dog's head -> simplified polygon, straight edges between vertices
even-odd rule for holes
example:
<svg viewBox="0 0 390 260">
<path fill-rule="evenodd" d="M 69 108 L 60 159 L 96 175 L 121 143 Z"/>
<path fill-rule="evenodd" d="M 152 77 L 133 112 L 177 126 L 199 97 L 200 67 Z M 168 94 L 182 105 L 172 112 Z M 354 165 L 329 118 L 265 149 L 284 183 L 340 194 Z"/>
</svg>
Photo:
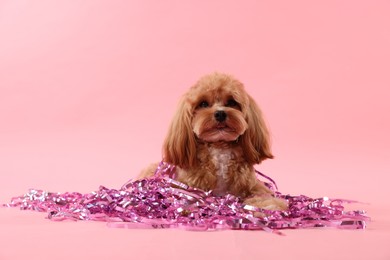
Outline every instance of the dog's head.
<svg viewBox="0 0 390 260">
<path fill-rule="evenodd" d="M 197 164 L 196 152 L 198 143 L 201 142 L 213 143 L 218 142 L 236 142 L 240 144 L 243 150 L 244 156 L 246 161 L 251 164 L 256 164 L 267 158 L 273 158 L 270 149 L 269 134 L 260 110 L 253 99 L 247 94 L 242 83 L 229 75 L 218 73 L 214 73 L 203 77 L 183 96 L 180 102 L 179 107 L 170 126 L 163 148 L 164 160 L 182 168 L 189 168 Z"/>
</svg>

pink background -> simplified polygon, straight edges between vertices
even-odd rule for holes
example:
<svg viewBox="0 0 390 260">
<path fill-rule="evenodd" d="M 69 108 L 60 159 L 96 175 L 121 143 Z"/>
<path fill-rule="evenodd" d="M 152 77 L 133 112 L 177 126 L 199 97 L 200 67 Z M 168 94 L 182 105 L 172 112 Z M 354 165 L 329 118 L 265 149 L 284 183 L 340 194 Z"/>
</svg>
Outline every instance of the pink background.
<svg viewBox="0 0 390 260">
<path fill-rule="evenodd" d="M 200 1 L 151 0 L 117 1 L 42 1 L 0 0 L 0 201 L 5 202 L 33 187 L 54 191 L 70 191 L 89 192 L 97 189 L 100 184 L 117 189 L 151 162 L 161 160 L 161 145 L 179 97 L 203 74 L 215 71 L 231 73 L 245 83 L 247 89 L 262 107 L 272 132 L 275 159 L 264 162 L 259 169 L 276 179 L 283 193 L 353 199 L 368 203 L 353 206 L 367 210 L 373 220 L 365 231 L 348 231 L 329 229 L 287 230 L 285 238 L 261 232 L 235 231 L 213 232 L 192 232 L 177 230 L 136 230 L 107 228 L 104 223 L 88 222 L 52 222 L 45 219 L 46 214 L 0 208 L 0 259 L 128 259 L 132 257 L 139 259 L 212 259 L 355 259 L 390 259 L 390 205 L 389 201 L 390 107 L 390 1 L 287 1 L 232 1 L 222 0 Z"/>
</svg>

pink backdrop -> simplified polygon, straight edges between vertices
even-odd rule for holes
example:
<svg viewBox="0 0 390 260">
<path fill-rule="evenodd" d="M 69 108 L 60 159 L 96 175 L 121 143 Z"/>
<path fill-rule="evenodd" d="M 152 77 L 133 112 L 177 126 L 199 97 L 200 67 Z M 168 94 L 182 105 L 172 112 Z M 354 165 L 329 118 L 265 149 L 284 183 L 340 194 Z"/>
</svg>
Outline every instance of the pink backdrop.
<svg viewBox="0 0 390 260">
<path fill-rule="evenodd" d="M 275 159 L 266 162 L 259 168 L 277 180 L 282 193 L 348 198 L 368 203 L 355 207 L 367 209 L 373 220 L 366 231 L 346 231 L 321 229 L 286 231 L 287 237 L 279 237 L 261 232 L 232 232 L 199 233 L 171 230 L 127 230 L 107 228 L 103 223 L 54 223 L 44 219 L 45 214 L 21 212 L 16 209 L 0 209 L 0 259 L 51 259 L 54 253 L 57 259 L 86 257 L 124 259 L 137 255 L 139 259 L 154 257 L 174 259 L 224 257 L 228 259 L 259 259 L 265 257 L 293 259 L 390 259 L 390 223 L 389 182 L 390 126 L 390 1 L 225 1 L 221 0 L 203 1 L 104 1 L 0 0 L 0 201 L 5 202 L 32 187 L 56 191 L 72 191 L 89 192 L 97 189 L 100 184 L 117 188 L 151 162 L 160 160 L 161 145 L 179 97 L 203 74 L 215 71 L 231 73 L 245 83 L 247 89 L 260 104 L 272 131 Z"/>
</svg>

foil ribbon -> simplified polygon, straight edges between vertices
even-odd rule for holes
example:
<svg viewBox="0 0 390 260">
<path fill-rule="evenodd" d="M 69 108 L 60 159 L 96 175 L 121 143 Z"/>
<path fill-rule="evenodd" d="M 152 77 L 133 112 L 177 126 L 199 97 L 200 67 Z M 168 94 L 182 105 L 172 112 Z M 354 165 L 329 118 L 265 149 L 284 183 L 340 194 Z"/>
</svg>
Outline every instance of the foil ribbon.
<svg viewBox="0 0 390 260">
<path fill-rule="evenodd" d="M 275 196 L 284 199 L 288 202 L 288 211 L 270 211 L 243 204 L 240 199 L 230 194 L 219 197 L 213 196 L 211 191 L 203 191 L 174 180 L 175 166 L 161 162 L 152 178 L 127 182 L 119 189 L 109 189 L 101 185 L 97 191 L 86 194 L 75 192 L 55 193 L 42 190 L 32 189 L 22 196 L 12 198 L 10 203 L 3 205 L 7 207 L 18 207 L 23 210 L 30 210 L 48 213 L 48 218 L 55 221 L 70 220 L 81 220 L 104 221 L 111 227 L 134 228 L 180 228 L 188 230 L 204 231 L 233 229 L 256 230 L 263 230 L 281 235 L 280 229 L 288 229 L 326 227 L 345 229 L 364 229 L 370 219 L 365 212 L 360 210 L 350 211 L 345 210 L 344 204 L 355 202 L 349 200 L 322 198 L 312 198 L 302 195 L 296 196 L 284 195 L 277 191 L 276 183 L 270 178 L 258 171 L 259 179 L 264 178 L 271 182 L 263 182 L 275 192 Z"/>
</svg>

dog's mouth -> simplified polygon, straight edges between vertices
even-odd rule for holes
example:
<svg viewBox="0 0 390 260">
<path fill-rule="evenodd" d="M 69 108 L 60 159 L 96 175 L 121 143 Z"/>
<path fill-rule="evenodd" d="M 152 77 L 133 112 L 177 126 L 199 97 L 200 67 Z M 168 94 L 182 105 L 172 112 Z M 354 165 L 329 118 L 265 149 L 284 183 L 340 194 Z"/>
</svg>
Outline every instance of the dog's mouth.
<svg viewBox="0 0 390 260">
<path fill-rule="evenodd" d="M 227 124 L 225 123 L 218 123 L 216 124 L 212 127 L 209 129 L 207 130 L 210 132 L 226 132 L 231 133 L 236 132 L 236 130 Z"/>
<path fill-rule="evenodd" d="M 226 123 L 219 123 L 215 125 L 214 129 L 219 130 L 233 130 L 233 129 L 229 127 Z"/>
<path fill-rule="evenodd" d="M 236 130 L 225 123 L 218 123 L 207 129 L 205 129 L 199 137 L 205 141 L 211 142 L 224 141 L 232 141 L 237 139 L 239 135 L 238 134 Z"/>
<path fill-rule="evenodd" d="M 193 130 L 197 137 L 201 140 L 205 142 L 229 142 L 237 140 L 237 138 L 245 132 L 247 128 L 247 124 L 243 117 L 240 116 L 241 114 L 236 115 L 236 114 L 232 112 L 223 120 L 217 120 L 213 117 L 200 116 L 198 115 L 193 122 Z"/>
</svg>

